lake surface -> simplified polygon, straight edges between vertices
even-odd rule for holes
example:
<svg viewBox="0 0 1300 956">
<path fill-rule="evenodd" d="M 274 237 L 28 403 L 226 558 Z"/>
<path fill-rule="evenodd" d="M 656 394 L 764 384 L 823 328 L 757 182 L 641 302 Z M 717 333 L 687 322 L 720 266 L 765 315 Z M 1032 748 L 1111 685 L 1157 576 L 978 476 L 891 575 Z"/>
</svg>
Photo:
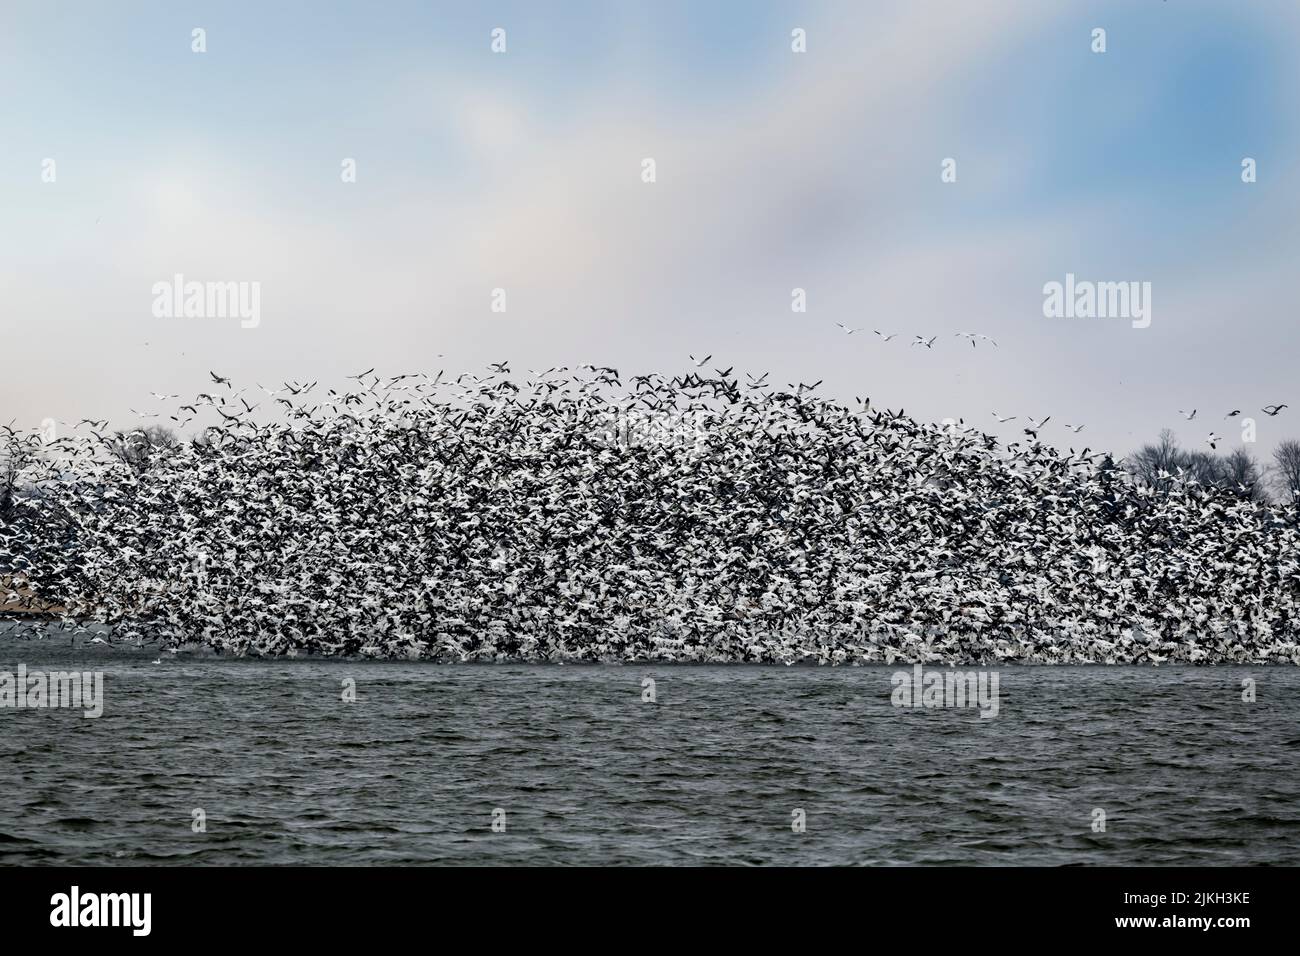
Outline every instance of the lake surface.
<svg viewBox="0 0 1300 956">
<path fill-rule="evenodd" d="M 0 709 L 0 864 L 1148 864 L 1300 864 L 1300 668 L 1001 667 L 998 716 L 983 720 L 975 709 L 893 707 L 891 676 L 905 667 L 836 668 L 731 666 L 519 666 L 289 660 L 274 662 L 163 654 L 149 651 L 0 639 L 0 671 L 86 669 L 104 673 L 104 716 L 85 720 L 80 710 Z M 1256 702 L 1242 702 L 1242 678 L 1256 681 Z M 654 679 L 655 703 L 642 701 L 646 677 Z M 355 681 L 356 703 L 341 700 L 346 681 Z M 192 832 L 196 809 L 206 816 L 206 832 Z M 1105 812 L 1105 832 L 1093 832 L 1096 810 Z M 504 811 L 504 833 L 491 829 L 497 811 Z M 801 809 L 807 830 L 791 829 Z"/>
</svg>

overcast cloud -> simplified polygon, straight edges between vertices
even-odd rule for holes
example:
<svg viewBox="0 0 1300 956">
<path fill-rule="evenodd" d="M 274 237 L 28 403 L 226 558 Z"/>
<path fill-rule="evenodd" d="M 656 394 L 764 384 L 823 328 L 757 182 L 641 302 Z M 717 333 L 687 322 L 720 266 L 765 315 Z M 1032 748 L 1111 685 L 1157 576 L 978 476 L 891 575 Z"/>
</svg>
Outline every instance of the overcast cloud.
<svg viewBox="0 0 1300 956">
<path fill-rule="evenodd" d="M 472 370 L 505 358 L 518 370 L 591 361 L 632 372 L 685 370 L 689 352 L 786 381 L 823 379 L 830 395 L 861 395 L 928 420 L 957 416 L 996 432 L 990 411 L 1087 425 L 1078 437 L 1049 424 L 1044 439 L 1126 453 L 1168 425 L 1194 446 L 1214 427 L 1235 447 L 1241 434 L 1222 414 L 1284 401 L 1297 407 L 1260 421 L 1256 455 L 1300 431 L 1294 277 L 1300 253 L 1296 199 L 1297 11 L 1292 2 L 907 2 L 391 5 L 123 4 L 8 3 L 0 14 L 0 330 L 0 421 L 107 416 L 126 426 L 155 390 L 193 395 L 213 368 L 244 383 L 337 378 L 356 371 Z M 1152 321 L 1044 318 L 1042 286 L 1070 272 L 1085 280 L 1151 282 Z M 154 317 L 152 286 L 179 273 L 192 280 L 261 282 L 261 322 L 253 329 L 235 319 Z M 956 332 L 988 333 L 1000 346 L 971 348 Z M 492 28 L 507 30 L 508 53 L 489 51 Z M 1242 158 L 1258 161 L 1258 182 L 1241 182 Z M 793 28 L 807 30 L 807 53 L 790 52 Z M 192 28 L 207 30 L 207 53 L 191 52 Z M 938 335 L 932 351 L 907 346 L 914 334 Z M 1107 29 L 1107 52 L 1091 51 L 1093 27 Z M 791 312 L 793 288 L 807 290 L 807 313 Z M 956 159 L 957 182 L 940 182 L 941 161 Z M 492 289 L 506 289 L 507 312 L 490 311 Z M 357 182 L 340 181 L 343 159 L 357 160 Z M 56 160 L 57 181 L 41 182 L 44 159 Z M 641 181 L 645 157 L 656 161 L 657 182 Z M 869 330 L 901 333 L 883 345 Z M 864 330 L 847 338 L 835 322 Z"/>
</svg>

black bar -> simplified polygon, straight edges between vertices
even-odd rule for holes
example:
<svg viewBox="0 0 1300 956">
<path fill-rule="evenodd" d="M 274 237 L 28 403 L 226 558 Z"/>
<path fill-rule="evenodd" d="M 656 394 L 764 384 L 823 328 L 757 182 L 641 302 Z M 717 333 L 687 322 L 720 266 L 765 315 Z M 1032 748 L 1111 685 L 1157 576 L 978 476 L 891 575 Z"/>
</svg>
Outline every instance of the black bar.
<svg viewBox="0 0 1300 956">
<path fill-rule="evenodd" d="M 541 868 L 463 869 L 275 868 L 11 868 L 0 871 L 0 913 L 7 940 L 140 943 L 277 941 L 330 944 L 421 938 L 432 929 L 449 946 L 448 926 L 464 932 L 476 927 L 490 937 L 506 928 L 550 936 L 565 927 L 655 936 L 672 928 L 675 941 L 691 925 L 737 940 L 797 927 L 851 928 L 856 938 L 867 940 L 898 931 L 945 946 L 959 941 L 1131 939 L 1138 944 L 1199 938 L 1230 945 L 1262 931 L 1272 936 L 1288 928 L 1296 873 L 1291 869 L 1249 868 L 930 868 L 717 870 L 693 868 L 561 869 Z M 69 894 L 75 885 L 83 903 L 88 894 L 150 893 L 148 937 L 135 937 L 132 927 L 52 927 L 55 894 Z M 1154 925 L 1118 925 L 1133 919 L 1154 921 Z M 1222 925 L 1219 921 L 1244 919 L 1245 925 Z"/>
</svg>

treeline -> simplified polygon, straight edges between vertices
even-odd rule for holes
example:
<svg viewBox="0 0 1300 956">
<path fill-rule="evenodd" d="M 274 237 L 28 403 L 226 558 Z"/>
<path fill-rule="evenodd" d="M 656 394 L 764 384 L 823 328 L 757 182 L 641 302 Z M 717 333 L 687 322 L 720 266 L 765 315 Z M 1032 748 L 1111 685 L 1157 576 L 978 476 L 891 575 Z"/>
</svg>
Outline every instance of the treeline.
<svg viewBox="0 0 1300 956">
<path fill-rule="evenodd" d="M 42 566 L 52 561 L 65 567 L 75 562 L 77 522 L 58 508 L 41 487 L 23 479 L 37 463 L 48 457 L 48 448 L 39 440 L 26 440 L 9 428 L 0 425 L 0 575 L 24 574 L 39 577 Z M 146 470 L 157 457 L 181 448 L 187 441 L 165 426 L 153 425 L 141 428 L 115 431 L 106 440 L 106 450 L 138 474 Z M 46 554 L 14 550 L 8 542 L 23 539 L 43 542 L 49 547 Z M 201 433 L 188 441 L 198 446 L 206 443 L 207 437 Z M 75 480 L 70 474 L 65 480 Z M 88 493 L 87 501 L 95 497 Z"/>
<path fill-rule="evenodd" d="M 1137 479 L 1153 487 L 1167 489 L 1180 480 L 1191 480 L 1203 485 L 1221 488 L 1246 499 L 1261 502 L 1291 503 L 1300 492 L 1300 441 L 1292 440 L 1283 441 L 1275 448 L 1271 461 L 1263 465 L 1243 447 L 1222 453 L 1186 449 L 1180 446 L 1172 430 L 1164 429 L 1156 442 L 1145 445 L 1127 460 L 1128 470 Z"/>
</svg>

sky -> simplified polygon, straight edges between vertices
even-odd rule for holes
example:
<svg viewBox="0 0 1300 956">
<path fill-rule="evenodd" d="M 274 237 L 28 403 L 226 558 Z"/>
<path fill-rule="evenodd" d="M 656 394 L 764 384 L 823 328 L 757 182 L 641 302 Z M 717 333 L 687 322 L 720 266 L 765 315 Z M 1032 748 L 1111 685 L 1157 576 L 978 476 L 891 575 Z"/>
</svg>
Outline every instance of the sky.
<svg viewBox="0 0 1300 956">
<path fill-rule="evenodd" d="M 1013 441 L 1028 417 L 1053 416 L 1043 440 L 1127 454 L 1168 426 L 1195 448 L 1217 431 L 1220 451 L 1244 444 L 1232 408 L 1258 421 L 1250 452 L 1265 460 L 1278 440 L 1300 437 L 1300 325 L 1293 315 L 1299 255 L 1300 5 L 1284 0 L 1224 4 L 1213 0 L 732 2 L 308 3 L 0 2 L 0 423 L 108 417 L 124 428 L 160 404 L 149 393 L 195 395 L 214 370 L 252 388 L 288 380 L 336 382 L 355 372 L 476 371 L 503 359 L 516 371 L 590 362 L 636 373 L 688 371 L 691 354 L 788 382 L 823 380 L 821 393 L 849 401 L 859 394 L 927 421 L 958 418 Z M 1149 327 L 1122 318 L 1044 316 L 1044 284 L 1078 280 L 1151 283 Z M 182 274 L 186 281 L 259 284 L 257 324 L 234 315 L 158 316 L 155 285 Z M 1278 401 L 1296 405 L 1272 419 L 1258 409 Z M 1242 182 L 1243 159 L 1255 160 L 1256 182 Z M 804 289 L 807 311 L 793 311 L 793 289 Z M 805 31 L 806 52 L 792 50 L 793 30 Z M 971 349 L 963 331 L 992 336 Z"/>
</svg>

